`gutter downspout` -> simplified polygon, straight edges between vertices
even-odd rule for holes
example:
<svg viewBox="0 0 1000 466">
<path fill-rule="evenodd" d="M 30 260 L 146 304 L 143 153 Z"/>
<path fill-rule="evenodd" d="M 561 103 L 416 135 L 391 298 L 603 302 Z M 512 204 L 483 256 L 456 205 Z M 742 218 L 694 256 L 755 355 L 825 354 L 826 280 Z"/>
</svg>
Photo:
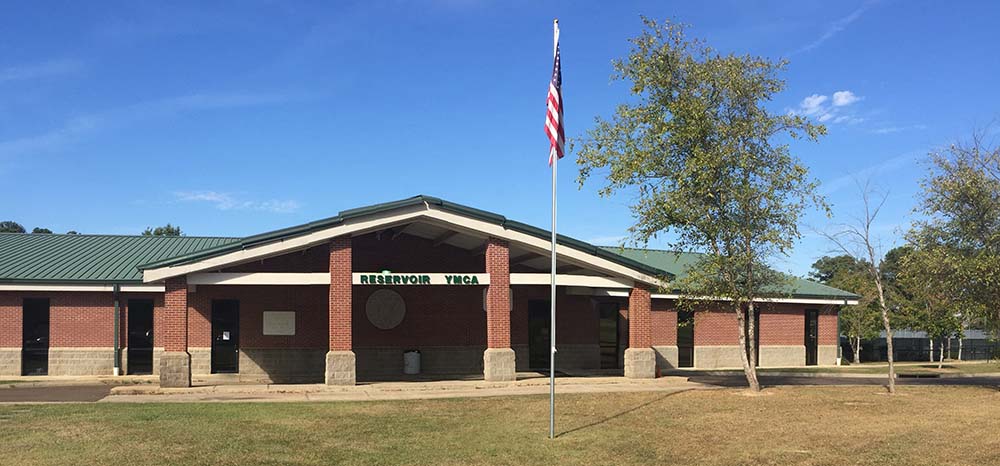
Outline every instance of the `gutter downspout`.
<svg viewBox="0 0 1000 466">
<path fill-rule="evenodd" d="M 114 362 L 113 375 L 117 376 L 121 375 L 121 358 L 120 335 L 120 285 L 114 283 L 113 288 L 114 310 Z"/>
</svg>

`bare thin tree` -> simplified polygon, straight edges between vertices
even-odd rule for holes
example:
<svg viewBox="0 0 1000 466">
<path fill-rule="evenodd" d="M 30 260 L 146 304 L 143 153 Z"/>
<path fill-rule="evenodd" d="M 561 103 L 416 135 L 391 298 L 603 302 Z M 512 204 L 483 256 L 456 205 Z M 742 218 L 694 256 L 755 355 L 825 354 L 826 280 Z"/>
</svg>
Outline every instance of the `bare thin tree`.
<svg viewBox="0 0 1000 466">
<path fill-rule="evenodd" d="M 889 313 L 882 271 L 883 254 L 878 239 L 873 232 L 878 216 L 888 197 L 887 192 L 874 199 L 875 191 L 867 180 L 863 185 L 858 183 L 863 203 L 863 216 L 856 218 L 854 222 L 839 225 L 835 232 L 820 232 L 839 250 L 864 264 L 875 287 L 887 344 L 888 372 L 888 392 L 893 395 L 896 391 L 893 345 L 893 335 L 889 318 Z"/>
</svg>

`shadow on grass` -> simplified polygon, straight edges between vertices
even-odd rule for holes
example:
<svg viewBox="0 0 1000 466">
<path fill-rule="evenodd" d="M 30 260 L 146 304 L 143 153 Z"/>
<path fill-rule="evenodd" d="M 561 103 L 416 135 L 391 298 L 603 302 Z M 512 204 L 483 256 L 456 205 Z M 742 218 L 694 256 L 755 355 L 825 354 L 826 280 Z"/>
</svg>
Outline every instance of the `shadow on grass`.
<svg viewBox="0 0 1000 466">
<path fill-rule="evenodd" d="M 604 424 L 608 422 L 652 405 L 672 396 L 677 395 L 693 389 L 680 389 L 680 390 L 668 393 L 651 400 L 644 402 L 625 410 L 596 421 L 558 433 L 555 437 L 560 438 L 568 435 L 577 432 Z"/>
</svg>

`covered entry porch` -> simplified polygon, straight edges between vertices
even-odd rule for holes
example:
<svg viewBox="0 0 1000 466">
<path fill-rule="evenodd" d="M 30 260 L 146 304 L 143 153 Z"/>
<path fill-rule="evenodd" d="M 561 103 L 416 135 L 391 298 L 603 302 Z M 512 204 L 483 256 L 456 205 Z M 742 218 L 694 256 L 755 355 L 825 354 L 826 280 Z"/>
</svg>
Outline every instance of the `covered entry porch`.
<svg viewBox="0 0 1000 466">
<path fill-rule="evenodd" d="M 236 250 L 148 268 L 143 275 L 146 281 L 165 283 L 163 347 L 159 363 L 160 386 L 190 386 L 192 374 L 233 373 L 246 380 L 321 382 L 334 385 L 352 385 L 359 381 L 402 380 L 413 377 L 404 365 L 404 352 L 419 351 L 421 377 L 512 381 L 521 373 L 548 366 L 548 243 L 542 234 L 530 234 L 503 225 L 453 213 L 424 203 L 346 222 L 293 235 L 261 239 Z M 628 377 L 653 377 L 656 361 L 651 346 L 650 289 L 659 279 L 636 271 L 607 255 L 560 244 L 558 269 L 557 369 L 578 372 L 622 368 Z"/>
</svg>

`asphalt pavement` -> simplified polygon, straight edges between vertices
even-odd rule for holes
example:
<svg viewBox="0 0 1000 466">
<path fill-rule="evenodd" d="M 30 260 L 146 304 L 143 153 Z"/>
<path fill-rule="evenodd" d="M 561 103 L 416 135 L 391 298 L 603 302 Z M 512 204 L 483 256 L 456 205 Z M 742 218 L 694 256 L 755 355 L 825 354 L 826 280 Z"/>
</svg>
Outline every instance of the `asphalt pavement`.
<svg viewBox="0 0 1000 466">
<path fill-rule="evenodd" d="M 54 402 L 97 402 L 110 394 L 112 386 L 104 384 L 96 384 L 94 385 L 70 385 L 39 387 L 30 386 L 7 388 L 0 389 L 0 403 L 31 403 Z"/>
</svg>

